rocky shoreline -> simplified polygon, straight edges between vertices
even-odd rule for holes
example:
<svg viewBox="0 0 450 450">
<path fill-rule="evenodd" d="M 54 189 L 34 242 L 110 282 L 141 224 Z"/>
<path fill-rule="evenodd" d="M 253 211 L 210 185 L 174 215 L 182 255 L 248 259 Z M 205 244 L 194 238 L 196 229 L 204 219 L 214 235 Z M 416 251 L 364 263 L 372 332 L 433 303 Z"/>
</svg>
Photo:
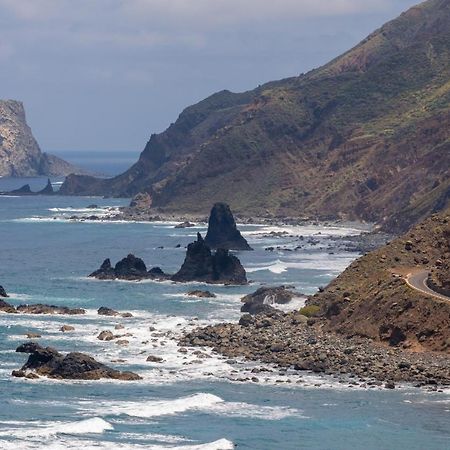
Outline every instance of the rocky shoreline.
<svg viewBox="0 0 450 450">
<path fill-rule="evenodd" d="M 242 358 L 276 366 L 284 370 L 293 369 L 300 376 L 304 373 L 312 373 L 336 377 L 342 382 L 349 382 L 353 386 L 370 387 L 383 386 L 388 389 L 394 389 L 398 383 L 411 383 L 417 387 L 423 387 L 436 391 L 450 386 L 450 359 L 448 355 L 429 352 L 416 353 L 399 348 L 378 345 L 366 338 L 348 338 L 332 333 L 323 332 L 315 319 L 309 319 L 297 312 L 285 314 L 277 312 L 254 316 L 244 315 L 238 324 L 226 323 L 197 329 L 187 334 L 180 341 L 178 345 L 196 347 L 212 347 L 213 351 L 231 358 Z M 251 379 L 241 381 L 256 381 Z"/>
</svg>

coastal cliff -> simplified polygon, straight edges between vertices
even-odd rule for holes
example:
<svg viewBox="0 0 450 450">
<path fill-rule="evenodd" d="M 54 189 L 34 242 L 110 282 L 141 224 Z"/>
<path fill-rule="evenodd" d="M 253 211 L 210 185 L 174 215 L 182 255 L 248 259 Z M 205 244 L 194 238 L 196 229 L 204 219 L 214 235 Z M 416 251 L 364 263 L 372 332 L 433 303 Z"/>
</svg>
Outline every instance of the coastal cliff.
<svg viewBox="0 0 450 450">
<path fill-rule="evenodd" d="M 153 206 L 171 212 L 206 214 L 212 202 L 226 202 L 239 214 L 279 216 L 358 219 L 376 222 L 392 231 L 402 232 L 432 213 L 446 208 L 450 195 L 450 180 L 448 170 L 450 163 L 450 67 L 448 63 L 450 48 L 450 3 L 446 0 L 429 0 L 411 9 L 373 33 L 354 48 L 322 67 L 303 75 L 265 84 L 251 91 L 237 94 L 224 90 L 184 110 L 175 122 L 163 133 L 151 136 L 137 163 L 123 174 L 108 180 L 70 176 L 60 191 L 68 195 L 100 195 L 129 197 L 143 191 L 151 194 Z"/>
<path fill-rule="evenodd" d="M 82 170 L 55 156 L 42 152 L 27 123 L 24 107 L 22 103 L 14 100 L 0 100 L 0 176 L 22 177 L 37 176 L 62 176 L 74 173 L 81 174 Z"/>
</svg>

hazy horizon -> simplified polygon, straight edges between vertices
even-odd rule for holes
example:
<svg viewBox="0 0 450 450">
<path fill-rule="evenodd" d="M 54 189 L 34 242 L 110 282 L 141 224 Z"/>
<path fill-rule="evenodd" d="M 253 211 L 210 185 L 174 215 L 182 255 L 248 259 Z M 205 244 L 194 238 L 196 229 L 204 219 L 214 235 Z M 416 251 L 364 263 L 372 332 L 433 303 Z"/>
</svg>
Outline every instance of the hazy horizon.
<svg viewBox="0 0 450 450">
<path fill-rule="evenodd" d="M 281 0 L 275 4 L 246 0 L 243 4 L 234 0 L 211 2 L 195 0 L 187 6 L 183 0 L 101 0 L 93 4 L 83 0 L 75 4 L 67 0 L 26 0 L 20 1 L 0 0 L 0 60 L 5 68 L 0 75 L 3 90 L 1 97 L 24 101 L 29 124 L 43 151 L 57 153 L 98 151 L 139 153 L 152 133 L 161 132 L 177 118 L 182 109 L 220 90 L 245 91 L 265 82 L 297 75 L 319 66 L 355 45 L 368 34 L 418 1 L 410 0 L 315 0 Z"/>
</svg>

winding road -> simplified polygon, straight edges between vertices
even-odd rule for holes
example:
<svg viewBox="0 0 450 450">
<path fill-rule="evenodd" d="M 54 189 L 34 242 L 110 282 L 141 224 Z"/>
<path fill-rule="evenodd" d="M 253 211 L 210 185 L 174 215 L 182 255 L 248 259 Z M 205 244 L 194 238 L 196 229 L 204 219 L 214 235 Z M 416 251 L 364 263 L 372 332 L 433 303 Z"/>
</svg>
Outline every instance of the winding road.
<svg viewBox="0 0 450 450">
<path fill-rule="evenodd" d="M 406 277 L 406 283 L 412 288 L 424 294 L 446 301 L 450 302 L 450 298 L 433 290 L 428 286 L 426 282 L 428 277 L 428 271 L 424 270 L 420 270 L 412 273 L 409 273 Z"/>
</svg>

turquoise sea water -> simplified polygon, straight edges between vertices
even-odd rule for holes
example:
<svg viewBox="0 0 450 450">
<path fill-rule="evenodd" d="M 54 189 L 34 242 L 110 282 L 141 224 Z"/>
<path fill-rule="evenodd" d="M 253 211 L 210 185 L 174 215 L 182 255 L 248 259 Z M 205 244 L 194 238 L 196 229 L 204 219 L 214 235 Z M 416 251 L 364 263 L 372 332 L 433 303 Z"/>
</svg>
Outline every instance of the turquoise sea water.
<svg viewBox="0 0 450 450">
<path fill-rule="evenodd" d="M 204 226 L 193 229 L 174 229 L 170 223 L 147 224 L 71 222 L 66 219 L 73 214 L 103 214 L 103 207 L 125 204 L 126 200 L 50 197 L 0 197 L 0 282 L 11 295 L 10 303 L 46 303 L 87 308 L 87 315 L 75 317 L 58 316 L 0 315 L 0 449 L 230 449 L 363 449 L 450 449 L 450 393 L 428 393 L 408 386 L 394 391 L 356 389 L 333 379 L 310 374 L 299 375 L 276 371 L 257 375 L 260 383 L 235 381 L 261 365 L 240 362 L 233 364 L 206 349 L 200 352 L 211 357 L 195 354 L 198 349 L 189 349 L 187 354 L 178 352 L 176 339 L 182 332 L 198 325 L 239 318 L 240 297 L 263 284 L 293 284 L 302 292 L 311 293 L 341 271 L 356 255 L 345 253 L 330 254 L 316 245 L 299 252 L 265 252 L 264 247 L 282 244 L 296 246 L 295 238 L 264 237 L 274 228 L 247 226 L 241 228 L 256 251 L 238 254 L 253 284 L 245 287 L 209 286 L 218 298 L 212 299 L 187 298 L 187 290 L 206 287 L 194 284 L 103 282 L 85 278 L 108 256 L 113 262 L 131 252 L 145 259 L 148 266 L 158 265 L 168 272 L 177 270 L 183 260 L 184 248 Z M 26 332 L 38 332 L 43 337 L 38 341 L 64 351 L 83 351 L 114 367 L 139 373 L 144 380 L 136 382 L 72 382 L 48 380 L 24 380 L 10 377 L 11 371 L 22 365 L 27 356 L 15 353 L 15 348 L 26 339 Z M 114 328 L 119 322 L 126 327 L 116 333 L 131 333 L 127 347 L 95 339 L 101 330 Z M 306 236 L 344 235 L 358 232 L 350 228 L 305 227 L 295 231 Z M 96 309 L 101 306 L 133 312 L 133 319 L 117 319 L 97 316 Z M 145 362 L 148 355 L 163 356 L 162 364 Z M 64 324 L 74 325 L 76 331 L 63 334 L 58 329 Z M 96 212 L 85 208 L 93 202 L 100 207 Z M 10 181 L 2 179 L 0 190 Z"/>
</svg>

